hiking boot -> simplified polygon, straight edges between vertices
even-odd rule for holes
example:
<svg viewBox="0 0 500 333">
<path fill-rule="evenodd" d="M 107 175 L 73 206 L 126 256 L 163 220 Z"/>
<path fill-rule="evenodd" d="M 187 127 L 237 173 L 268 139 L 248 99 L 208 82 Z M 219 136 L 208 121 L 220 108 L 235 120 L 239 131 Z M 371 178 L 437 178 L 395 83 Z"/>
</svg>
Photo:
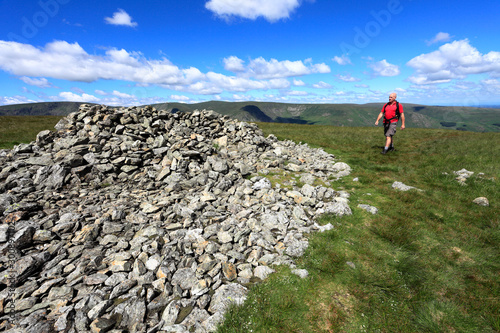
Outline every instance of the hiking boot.
<svg viewBox="0 0 500 333">
<path fill-rule="evenodd" d="M 387 151 L 395 151 L 395 149 L 393 146 L 388 148 L 390 149 Z"/>
<path fill-rule="evenodd" d="M 382 150 L 381 154 L 388 154 L 386 153 L 390 150 L 384 150 L 386 149 Z"/>
</svg>

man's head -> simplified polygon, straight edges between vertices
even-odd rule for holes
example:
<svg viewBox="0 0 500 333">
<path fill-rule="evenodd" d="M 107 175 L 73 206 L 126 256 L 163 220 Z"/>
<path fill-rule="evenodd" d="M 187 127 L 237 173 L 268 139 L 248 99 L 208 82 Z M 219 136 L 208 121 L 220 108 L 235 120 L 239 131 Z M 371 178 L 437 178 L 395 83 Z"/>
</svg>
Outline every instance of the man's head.
<svg viewBox="0 0 500 333">
<path fill-rule="evenodd" d="M 391 104 L 396 100 L 397 96 L 397 94 L 395 93 L 391 93 L 389 96 L 389 103 Z"/>
</svg>

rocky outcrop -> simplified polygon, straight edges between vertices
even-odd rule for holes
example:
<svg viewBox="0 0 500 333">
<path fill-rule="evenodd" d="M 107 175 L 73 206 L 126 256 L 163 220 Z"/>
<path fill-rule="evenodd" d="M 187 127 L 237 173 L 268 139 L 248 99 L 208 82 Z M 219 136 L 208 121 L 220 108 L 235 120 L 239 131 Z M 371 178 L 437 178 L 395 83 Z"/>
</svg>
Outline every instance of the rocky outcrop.
<svg viewBox="0 0 500 333">
<path fill-rule="evenodd" d="M 125 332 L 213 332 L 229 304 L 244 302 L 248 285 L 266 278 L 277 264 L 294 265 L 294 258 L 303 254 L 308 245 L 307 234 L 333 228 L 319 225 L 314 220 L 319 214 L 329 213 L 338 215 L 351 214 L 347 193 L 333 190 L 328 182 L 350 173 L 346 163 L 336 163 L 333 156 L 323 151 L 289 141 L 281 142 L 271 135 L 265 139 L 256 125 L 240 122 L 207 110 L 173 114 L 150 107 L 116 109 L 104 106 L 82 105 L 78 111 L 61 120 L 54 131 L 41 131 L 34 142 L 0 153 L 0 213 L 4 216 L 0 228 L 1 272 L 0 289 L 0 330 L 14 332 Z M 308 271 L 294 270 L 295 274 L 306 277 Z"/>
</svg>

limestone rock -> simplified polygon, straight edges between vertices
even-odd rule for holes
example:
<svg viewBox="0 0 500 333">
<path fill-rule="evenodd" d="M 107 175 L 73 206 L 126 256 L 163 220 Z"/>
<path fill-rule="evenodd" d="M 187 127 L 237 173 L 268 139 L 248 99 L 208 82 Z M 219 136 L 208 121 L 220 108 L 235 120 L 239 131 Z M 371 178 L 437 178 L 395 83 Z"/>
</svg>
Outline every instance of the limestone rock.
<svg viewBox="0 0 500 333">
<path fill-rule="evenodd" d="M 487 198 L 485 197 L 479 197 L 475 199 L 474 198 L 473 202 L 481 206 L 487 206 L 485 207 L 489 206 L 489 202 Z"/>
</svg>

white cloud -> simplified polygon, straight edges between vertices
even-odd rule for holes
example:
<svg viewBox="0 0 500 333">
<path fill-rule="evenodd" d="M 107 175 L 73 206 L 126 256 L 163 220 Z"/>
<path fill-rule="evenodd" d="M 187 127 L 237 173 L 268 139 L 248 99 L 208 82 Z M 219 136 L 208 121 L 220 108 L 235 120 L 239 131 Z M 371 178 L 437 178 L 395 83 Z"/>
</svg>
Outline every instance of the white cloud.
<svg viewBox="0 0 500 333">
<path fill-rule="evenodd" d="M 318 83 L 313 85 L 314 88 L 321 89 L 328 89 L 333 87 L 329 84 L 325 82 L 321 81 L 319 82 Z"/>
<path fill-rule="evenodd" d="M 373 75 L 376 76 L 386 76 L 384 77 L 396 76 L 400 74 L 399 66 L 388 63 L 385 59 L 383 60 L 378 62 L 372 63 L 368 65 L 373 71 Z"/>
<path fill-rule="evenodd" d="M 26 76 L 24 76 L 20 77 L 20 81 L 21 80 L 27 84 L 39 87 L 40 88 L 47 88 L 52 87 L 52 84 L 45 78 L 38 78 L 40 79 L 35 78 L 31 78 Z"/>
<path fill-rule="evenodd" d="M 246 77 L 254 77 L 258 79 L 273 79 L 305 75 L 317 73 L 328 73 L 331 71 L 330 67 L 323 63 L 314 64 L 310 58 L 309 59 L 293 61 L 287 60 L 278 61 L 277 59 L 273 59 L 267 60 L 262 57 L 254 59 L 250 59 L 248 64 L 245 68 L 245 64 L 243 60 L 235 56 L 231 56 L 223 59 L 225 69 L 238 73 L 239 76 Z"/>
<path fill-rule="evenodd" d="M 111 93 L 115 96 L 122 98 L 135 98 L 135 96 L 133 95 L 128 94 L 120 92 L 116 90 L 115 90 Z"/>
<path fill-rule="evenodd" d="M 246 101 L 252 100 L 252 97 L 249 95 L 243 95 L 233 94 L 233 100 Z"/>
<path fill-rule="evenodd" d="M 485 79 L 487 80 L 482 80 L 481 83 L 483 87 L 487 92 L 498 96 L 498 94 L 500 91 L 500 81 L 496 79 Z"/>
<path fill-rule="evenodd" d="M 329 66 L 323 63 L 319 64 L 309 64 L 309 61 L 291 61 L 289 60 L 279 61 L 275 59 L 268 61 L 261 57 L 250 60 L 247 70 L 248 73 L 258 79 L 265 79 L 289 77 L 306 75 L 316 73 L 328 73 L 331 71 Z"/>
<path fill-rule="evenodd" d="M 76 94 L 72 92 L 61 92 L 59 95 L 62 99 L 66 101 L 83 102 L 98 102 L 101 100 L 100 99 L 92 95 L 86 94 L 84 93 L 81 95 Z"/>
<path fill-rule="evenodd" d="M 305 96 L 309 94 L 308 92 L 304 91 L 298 91 L 292 90 L 287 92 L 287 95 L 296 96 Z"/>
<path fill-rule="evenodd" d="M 30 99 L 25 96 L 0 96 L 0 105 L 10 105 L 14 104 L 33 103 L 38 101 L 32 100 Z"/>
<path fill-rule="evenodd" d="M 337 64 L 342 65 L 352 64 L 348 56 L 344 55 L 340 56 L 342 57 L 335 56 L 332 60 L 337 63 Z"/>
<path fill-rule="evenodd" d="M 448 33 L 441 32 L 437 33 L 435 37 L 429 41 L 427 41 L 427 44 L 430 45 L 435 43 L 446 42 L 450 41 L 452 37 L 449 33 Z"/>
<path fill-rule="evenodd" d="M 484 55 L 480 53 L 477 49 L 470 45 L 469 41 L 467 39 L 442 45 L 439 49 L 430 53 L 420 55 L 410 60 L 407 65 L 415 69 L 415 74 L 408 79 L 411 82 L 419 85 L 424 84 L 440 83 L 449 82 L 454 79 L 463 79 L 471 74 L 477 74 L 488 73 L 492 77 L 500 77 L 500 52 L 492 51 Z"/>
<path fill-rule="evenodd" d="M 286 18 L 289 18 L 290 14 L 301 4 L 299 0 L 250 0 L 209 0 L 204 6 L 219 16 L 226 18 L 237 16 L 253 20 L 262 17 L 271 22 Z"/>
<path fill-rule="evenodd" d="M 245 69 L 243 60 L 235 56 L 231 56 L 223 59 L 225 69 L 234 72 L 243 72 Z"/>
<path fill-rule="evenodd" d="M 71 44 L 64 41 L 56 41 L 48 44 L 43 48 L 36 48 L 31 45 L 4 41 L 0 41 L 0 69 L 18 75 L 37 77 L 49 77 L 71 81 L 92 82 L 100 79 L 109 80 L 122 80 L 150 84 L 188 84 L 204 78 L 204 74 L 195 68 L 181 69 L 164 58 L 160 60 L 146 60 L 136 53 L 128 53 L 127 51 L 114 49 L 106 51 L 104 56 L 90 55 L 82 49 L 78 43 Z"/>
<path fill-rule="evenodd" d="M 293 79 L 293 85 L 296 86 L 304 86 L 306 85 L 305 82 L 304 82 L 301 80 Z"/>
<path fill-rule="evenodd" d="M 138 25 L 136 22 L 132 22 L 132 19 L 130 15 L 122 9 L 118 9 L 118 11 L 113 14 L 113 17 L 105 17 L 105 19 L 106 23 L 114 25 L 122 25 L 127 26 L 134 27 Z"/>
<path fill-rule="evenodd" d="M 287 89 L 291 84 L 287 78 L 297 76 L 330 72 L 330 67 L 322 63 L 313 63 L 311 59 L 293 61 L 287 60 L 279 61 L 275 59 L 267 60 L 261 57 L 255 59 L 251 59 L 246 63 L 234 56 L 223 59 L 226 69 L 235 70 L 237 75 L 231 76 L 213 72 L 204 73 L 194 67 L 180 68 L 165 58 L 155 59 L 147 59 L 139 52 L 132 52 L 122 49 L 109 49 L 100 54 L 89 54 L 77 43 L 69 43 L 65 41 L 55 41 L 47 44 L 43 47 L 37 47 L 27 44 L 0 40 L 0 70 L 22 77 L 25 82 L 36 83 L 40 85 L 49 84 L 46 78 L 50 78 L 77 82 L 94 82 L 100 80 L 116 80 L 132 82 L 138 87 L 146 87 L 154 84 L 167 89 L 200 94 L 218 94 L 224 92 L 244 92 L 252 90 Z M 104 96 L 113 94 L 101 90 L 94 93 Z M 305 85 L 303 81 L 294 78 L 294 85 Z M 81 100 L 83 91 L 72 91 L 77 93 Z M 29 79 L 38 77 L 43 79 Z"/>
<path fill-rule="evenodd" d="M 351 76 L 351 74 L 343 75 L 339 74 L 335 76 L 340 80 L 346 82 L 357 82 L 361 80 L 357 78 Z"/>
<path fill-rule="evenodd" d="M 190 98 L 186 96 L 180 95 L 171 95 L 170 98 L 170 100 L 180 101 L 185 102 L 190 100 Z"/>
</svg>

